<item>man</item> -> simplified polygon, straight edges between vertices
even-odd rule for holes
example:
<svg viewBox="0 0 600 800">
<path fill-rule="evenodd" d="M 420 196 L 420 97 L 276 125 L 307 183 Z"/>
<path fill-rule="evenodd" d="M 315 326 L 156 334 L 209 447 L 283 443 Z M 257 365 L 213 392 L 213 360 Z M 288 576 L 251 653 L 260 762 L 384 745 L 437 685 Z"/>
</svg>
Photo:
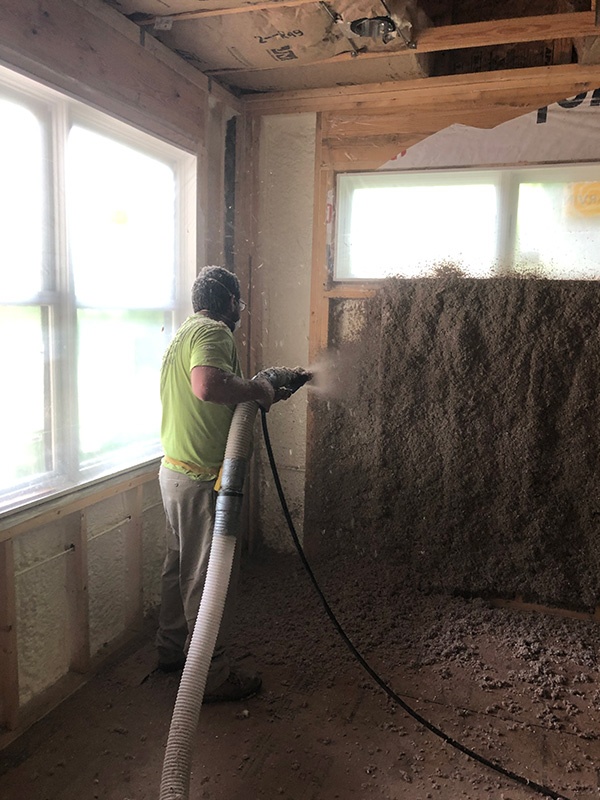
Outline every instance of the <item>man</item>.
<svg viewBox="0 0 600 800">
<path fill-rule="evenodd" d="M 162 427 L 161 438 L 164 454 L 159 473 L 160 487 L 167 520 L 167 552 L 163 568 L 161 605 L 156 643 L 160 670 L 170 672 L 182 669 L 203 591 L 212 539 L 216 497 L 215 484 L 223 459 L 229 428 L 235 404 L 256 400 L 265 410 L 287 394 L 276 392 L 266 378 L 243 379 L 233 335 L 245 305 L 240 298 L 239 281 L 234 274 L 221 267 L 211 266 L 201 270 L 192 287 L 193 314 L 180 327 L 164 356 L 161 372 Z M 230 589 L 219 636 L 208 674 L 204 701 L 239 700 L 257 693 L 262 680 L 256 675 L 245 675 L 231 668 L 223 641 L 232 604 L 232 593 Z M 236 562 L 232 575 L 232 589 L 235 583 Z"/>
</svg>

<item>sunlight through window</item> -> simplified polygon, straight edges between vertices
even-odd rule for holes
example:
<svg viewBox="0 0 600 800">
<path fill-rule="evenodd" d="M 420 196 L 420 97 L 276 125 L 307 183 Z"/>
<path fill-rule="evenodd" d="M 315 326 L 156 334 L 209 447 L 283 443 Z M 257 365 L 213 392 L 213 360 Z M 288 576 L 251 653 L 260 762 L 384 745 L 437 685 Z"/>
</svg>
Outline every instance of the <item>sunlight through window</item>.
<svg viewBox="0 0 600 800">
<path fill-rule="evenodd" d="M 10 380 L 10 389 L 0 393 L 0 437 L 8 455 L 0 466 L 0 511 L 8 510 L 160 457 L 159 371 L 163 353 L 189 302 L 189 289 L 195 272 L 193 211 L 196 167 L 194 156 L 0 66 L 0 337 L 3 367 Z"/>
</svg>

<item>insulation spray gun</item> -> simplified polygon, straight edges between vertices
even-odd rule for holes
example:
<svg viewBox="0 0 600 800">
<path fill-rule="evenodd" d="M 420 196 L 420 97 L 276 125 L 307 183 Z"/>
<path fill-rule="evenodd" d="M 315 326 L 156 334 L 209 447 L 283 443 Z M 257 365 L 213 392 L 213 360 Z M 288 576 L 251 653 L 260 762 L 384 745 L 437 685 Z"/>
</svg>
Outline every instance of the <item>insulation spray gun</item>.
<svg viewBox="0 0 600 800">
<path fill-rule="evenodd" d="M 270 383 L 281 398 L 286 398 L 290 396 L 312 379 L 313 373 L 298 367 L 292 369 L 284 367 L 270 367 L 261 371 L 254 376 L 253 380 L 260 378 L 264 378 Z"/>
</svg>

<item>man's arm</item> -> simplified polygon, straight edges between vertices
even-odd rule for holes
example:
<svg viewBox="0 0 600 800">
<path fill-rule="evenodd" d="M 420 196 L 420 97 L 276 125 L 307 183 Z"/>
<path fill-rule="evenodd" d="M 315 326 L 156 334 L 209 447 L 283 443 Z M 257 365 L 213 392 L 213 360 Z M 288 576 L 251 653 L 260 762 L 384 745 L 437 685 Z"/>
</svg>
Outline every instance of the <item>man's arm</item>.
<svg viewBox="0 0 600 800">
<path fill-rule="evenodd" d="M 253 380 L 244 379 L 215 367 L 207 366 L 197 366 L 192 369 L 191 376 L 191 385 L 194 395 L 201 400 L 220 404 L 235 405 L 242 402 L 257 401 L 267 412 L 275 400 L 275 391 L 269 381 L 263 378 L 257 378 Z"/>
</svg>

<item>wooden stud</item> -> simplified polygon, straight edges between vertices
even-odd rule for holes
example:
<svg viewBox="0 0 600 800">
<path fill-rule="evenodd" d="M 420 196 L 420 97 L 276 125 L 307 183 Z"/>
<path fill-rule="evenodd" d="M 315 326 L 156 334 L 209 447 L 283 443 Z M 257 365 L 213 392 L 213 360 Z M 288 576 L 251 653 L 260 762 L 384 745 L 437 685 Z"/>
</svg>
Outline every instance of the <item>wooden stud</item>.
<svg viewBox="0 0 600 800">
<path fill-rule="evenodd" d="M 213 104 L 207 103 L 207 109 L 208 127 L 206 168 L 207 172 L 207 189 L 208 193 L 206 208 L 206 263 L 214 265 L 224 265 L 225 190 L 224 185 L 225 141 L 225 120 L 224 107 L 219 103 Z"/>
<path fill-rule="evenodd" d="M 19 719 L 19 696 L 16 599 L 14 568 L 13 543 L 11 539 L 0 543 L 0 722 L 0 726 L 12 730 L 16 729 Z"/>
<path fill-rule="evenodd" d="M 143 500 L 143 488 L 139 486 L 127 492 L 126 505 L 130 510 L 131 517 L 128 523 L 124 526 L 125 546 L 125 573 L 126 591 L 125 628 L 132 631 L 141 631 L 143 624 L 143 553 L 142 530 Z"/>
<path fill-rule="evenodd" d="M 90 667 L 90 632 L 89 609 L 87 520 L 86 513 L 84 509 L 66 520 L 66 531 L 73 549 L 68 566 L 67 575 L 67 598 L 69 613 L 70 668 L 73 672 L 84 674 L 88 672 Z"/>
<path fill-rule="evenodd" d="M 309 363 L 313 363 L 319 352 L 327 347 L 328 335 L 329 300 L 324 293 L 330 288 L 331 277 L 329 273 L 327 261 L 327 236 L 328 224 L 332 223 L 333 208 L 330 202 L 334 184 L 334 177 L 330 168 L 324 165 L 324 155 L 322 145 L 322 117 L 320 113 L 317 117 L 315 163 L 312 262 L 310 300 L 309 351 Z"/>
<path fill-rule="evenodd" d="M 263 274 L 256 262 L 256 245 L 258 218 L 258 175 L 261 120 L 244 116 L 239 119 L 237 165 L 236 214 L 236 268 L 245 292 L 249 310 L 242 316 L 242 341 L 240 352 L 243 357 L 244 371 L 247 376 L 252 376 L 263 366 L 261 350 L 262 344 L 262 310 Z M 246 523 L 243 537 L 249 552 L 253 552 L 257 544 L 256 532 L 259 527 L 259 476 L 255 461 L 251 458 L 244 496 L 244 515 Z"/>
<path fill-rule="evenodd" d="M 327 348 L 329 329 L 329 297 L 325 294 L 330 288 L 330 278 L 327 262 L 327 236 L 328 216 L 333 212 L 329 205 L 330 191 L 333 187 L 333 172 L 326 166 L 327 158 L 324 151 L 322 136 L 322 115 L 318 113 L 315 138 L 314 198 L 310 300 L 309 343 L 309 366 L 313 364 L 319 353 Z M 309 393 L 306 424 L 305 489 L 305 509 L 311 501 L 309 495 L 310 479 L 314 471 L 313 463 L 317 445 L 316 440 L 315 401 L 313 395 Z M 309 557 L 318 557 L 319 541 L 315 531 L 305 529 L 303 539 L 303 548 Z"/>
</svg>

